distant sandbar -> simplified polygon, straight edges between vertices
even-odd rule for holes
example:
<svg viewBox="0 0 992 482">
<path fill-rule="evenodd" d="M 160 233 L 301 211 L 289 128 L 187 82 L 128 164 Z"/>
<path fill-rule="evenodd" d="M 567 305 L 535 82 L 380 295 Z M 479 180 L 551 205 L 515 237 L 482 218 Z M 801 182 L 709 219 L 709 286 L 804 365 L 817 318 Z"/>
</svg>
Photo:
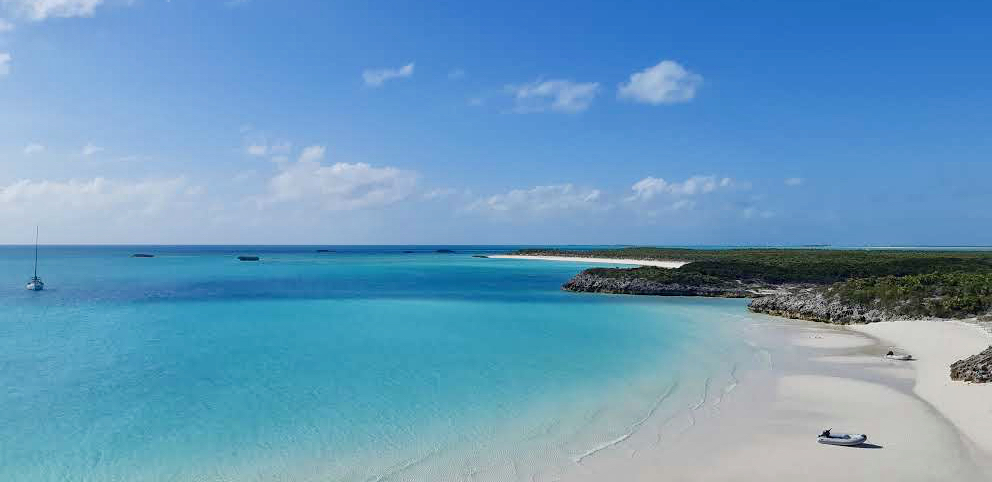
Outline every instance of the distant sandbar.
<svg viewBox="0 0 992 482">
<path fill-rule="evenodd" d="M 508 255 L 490 255 L 489 258 L 506 259 L 517 259 L 587 263 L 642 266 L 650 266 L 674 269 L 688 264 L 688 261 L 662 260 L 648 260 L 628 259 L 606 258 L 580 257 L 550 256 Z"/>
</svg>

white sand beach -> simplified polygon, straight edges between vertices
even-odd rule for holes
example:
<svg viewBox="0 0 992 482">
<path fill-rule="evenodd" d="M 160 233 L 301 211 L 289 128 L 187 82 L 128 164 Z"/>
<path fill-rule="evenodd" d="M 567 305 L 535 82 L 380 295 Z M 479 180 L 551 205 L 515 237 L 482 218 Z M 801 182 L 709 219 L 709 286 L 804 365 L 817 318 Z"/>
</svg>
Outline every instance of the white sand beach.
<svg viewBox="0 0 992 482">
<path fill-rule="evenodd" d="M 489 255 L 488 258 L 501 259 L 513 259 L 568 262 L 603 264 L 639 266 L 649 266 L 667 268 L 678 268 L 689 263 L 686 261 L 664 260 L 645 260 L 583 257 L 547 256 L 511 255 Z"/>
<path fill-rule="evenodd" d="M 979 352 L 989 345 L 989 335 L 971 326 L 957 323 L 899 322 L 847 328 L 800 321 L 777 321 L 767 317 L 761 329 L 766 344 L 778 338 L 782 345 L 769 356 L 769 369 L 743 375 L 740 386 L 717 406 L 707 403 L 693 413 L 690 430 L 669 420 L 656 424 L 657 442 L 631 442 L 628 448 L 582 462 L 584 473 L 566 479 L 587 481 L 602 480 L 755 481 L 801 480 L 805 481 L 868 480 L 931 481 L 992 481 L 992 451 L 992 387 L 951 382 L 948 376 L 949 363 Z M 869 434 L 868 444 L 861 447 L 840 447 L 817 444 L 816 435 L 827 427 L 839 432 Z M 910 351 L 919 361 L 898 362 L 881 357 L 892 345 Z"/>
<path fill-rule="evenodd" d="M 978 353 L 992 345 L 992 335 L 976 325 L 953 321 L 902 321 L 879 323 L 855 327 L 855 330 L 878 338 L 885 344 L 910 353 L 918 360 L 911 362 L 917 374 L 913 392 L 929 403 L 983 451 L 992 457 L 992 384 L 974 384 L 952 381 L 949 377 L 949 365 L 956 361 Z"/>
</svg>

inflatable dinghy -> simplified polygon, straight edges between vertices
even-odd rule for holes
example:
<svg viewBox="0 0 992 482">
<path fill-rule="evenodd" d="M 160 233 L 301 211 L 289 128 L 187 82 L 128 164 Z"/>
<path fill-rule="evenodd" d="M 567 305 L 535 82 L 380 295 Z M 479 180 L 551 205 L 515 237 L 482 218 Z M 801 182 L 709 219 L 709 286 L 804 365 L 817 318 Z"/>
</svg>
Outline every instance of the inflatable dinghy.
<svg viewBox="0 0 992 482">
<path fill-rule="evenodd" d="M 818 442 L 822 444 L 845 446 L 853 446 L 862 444 L 866 442 L 867 438 L 866 434 L 856 434 L 832 433 L 828 430 L 818 437 Z"/>
<path fill-rule="evenodd" d="M 908 354 L 888 354 L 884 357 L 891 360 L 906 361 L 912 360 L 912 356 Z"/>
</svg>

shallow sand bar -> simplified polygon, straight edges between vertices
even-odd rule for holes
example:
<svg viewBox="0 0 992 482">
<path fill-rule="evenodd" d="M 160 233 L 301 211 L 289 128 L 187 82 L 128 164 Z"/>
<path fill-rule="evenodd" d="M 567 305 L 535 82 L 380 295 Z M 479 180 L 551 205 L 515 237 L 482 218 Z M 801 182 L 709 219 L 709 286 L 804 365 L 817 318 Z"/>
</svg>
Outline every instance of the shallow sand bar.
<svg viewBox="0 0 992 482">
<path fill-rule="evenodd" d="M 581 257 L 547 256 L 511 255 L 490 255 L 489 258 L 504 259 L 516 259 L 548 261 L 605 264 L 640 266 L 650 266 L 675 269 L 690 263 L 687 261 L 663 260 L 647 260 L 627 259 L 605 258 Z"/>
</svg>

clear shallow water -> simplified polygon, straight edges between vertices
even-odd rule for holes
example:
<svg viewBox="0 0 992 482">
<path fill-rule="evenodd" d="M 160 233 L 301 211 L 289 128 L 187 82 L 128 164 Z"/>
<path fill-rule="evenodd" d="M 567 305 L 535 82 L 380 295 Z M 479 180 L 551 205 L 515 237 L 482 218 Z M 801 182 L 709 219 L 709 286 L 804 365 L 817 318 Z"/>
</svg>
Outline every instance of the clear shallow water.
<svg viewBox="0 0 992 482">
<path fill-rule="evenodd" d="M 339 252 L 317 254 L 315 248 L 143 247 L 43 247 L 40 272 L 49 289 L 35 294 L 22 289 L 31 269 L 31 248 L 1 247 L 0 252 L 0 480 L 526 480 L 559 477 L 601 451 L 612 450 L 651 421 L 687 413 L 704 403 L 715 403 L 734 383 L 733 371 L 753 353 L 739 336 L 748 323 L 743 301 L 585 295 L 561 292 L 559 286 L 583 266 L 579 264 L 471 258 L 472 253 L 502 251 L 508 248 L 454 247 L 455 254 L 434 254 L 435 247 L 331 247 Z M 260 254 L 261 263 L 239 263 L 237 254 Z M 130 259 L 134 252 L 155 252 L 155 259 Z"/>
</svg>

